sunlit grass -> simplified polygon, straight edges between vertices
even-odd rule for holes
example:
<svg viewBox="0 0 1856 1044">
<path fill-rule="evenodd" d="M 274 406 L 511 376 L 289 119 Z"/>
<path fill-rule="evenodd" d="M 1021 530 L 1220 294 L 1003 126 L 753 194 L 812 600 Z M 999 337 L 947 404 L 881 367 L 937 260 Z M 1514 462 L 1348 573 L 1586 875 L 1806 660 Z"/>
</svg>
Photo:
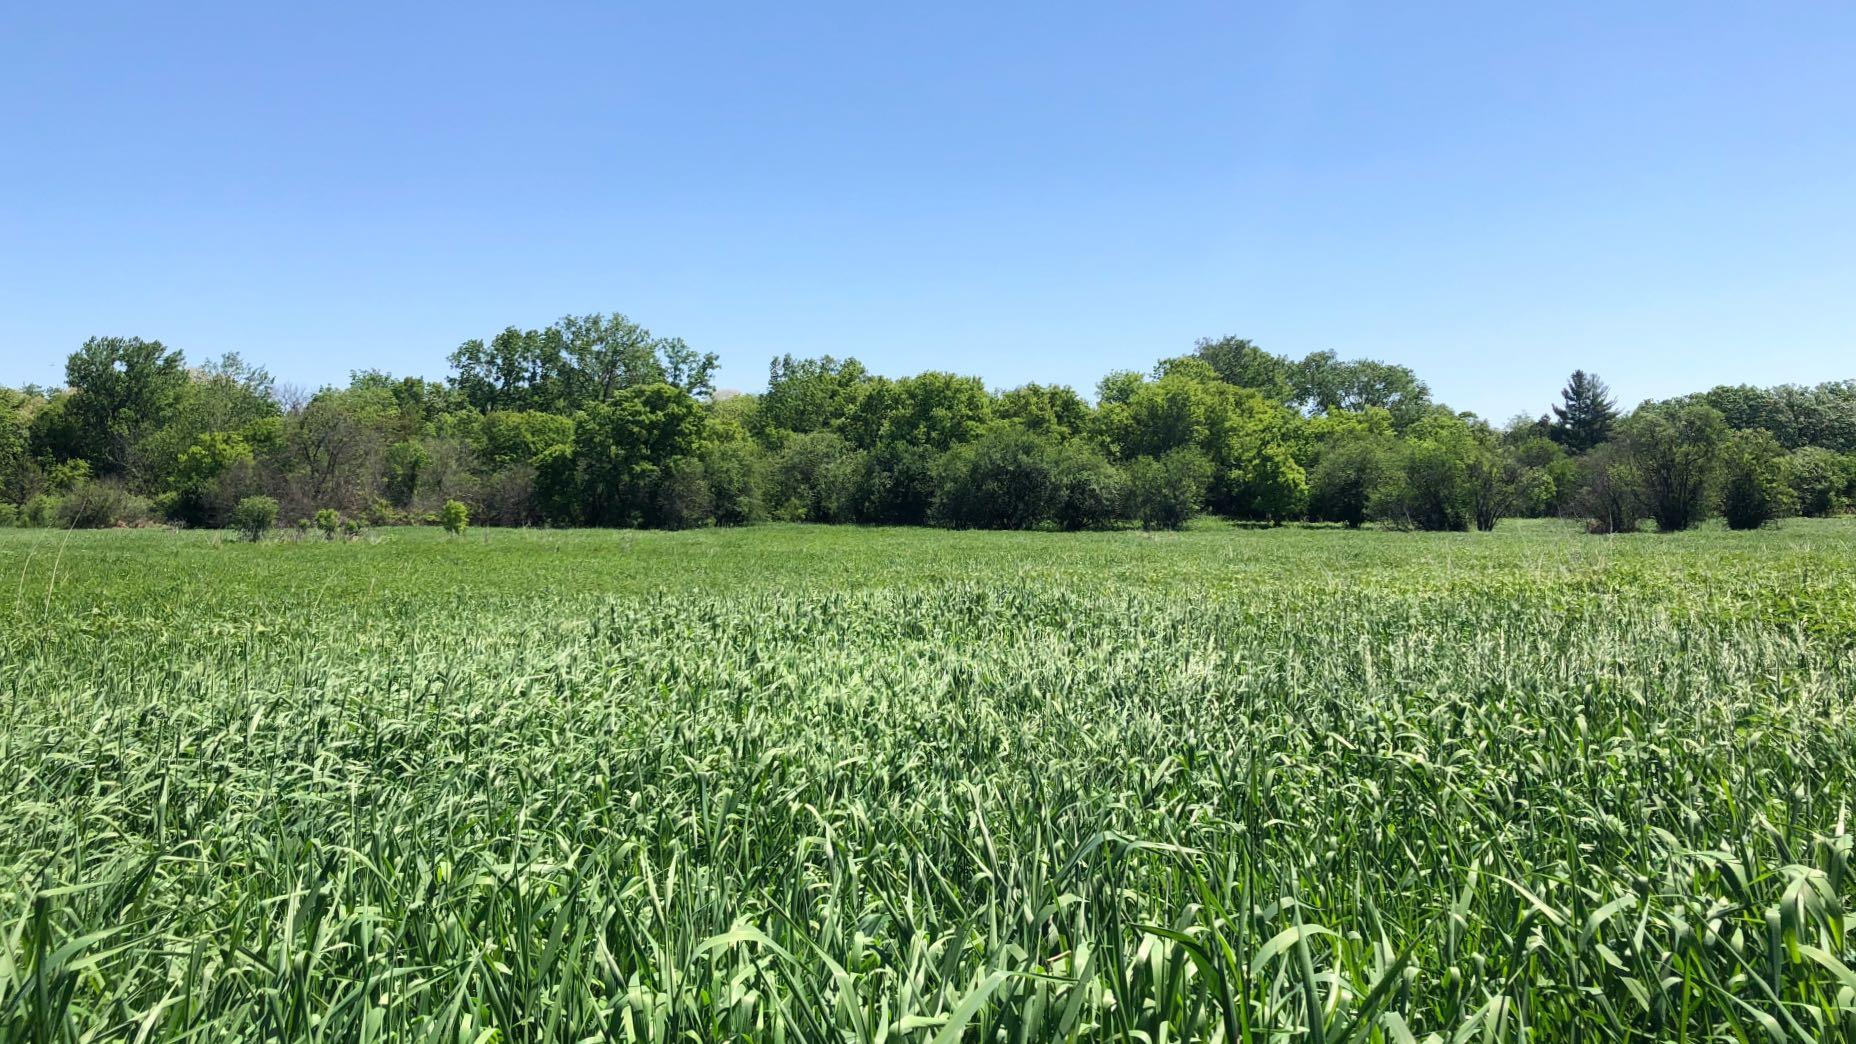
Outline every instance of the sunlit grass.
<svg viewBox="0 0 1856 1044">
<path fill-rule="evenodd" d="M 1856 524 L 1824 521 L 1768 532 L 1590 538 L 1557 524 L 1511 524 L 1486 536 L 1209 528 L 1180 534 L 995 534 L 787 527 L 693 534 L 385 531 L 372 542 L 241 544 L 194 532 L 0 533 L 0 1040 L 1295 1040 L 1845 1040 L 1856 1026 L 1856 952 L 1845 942 L 1856 668 Z"/>
</svg>

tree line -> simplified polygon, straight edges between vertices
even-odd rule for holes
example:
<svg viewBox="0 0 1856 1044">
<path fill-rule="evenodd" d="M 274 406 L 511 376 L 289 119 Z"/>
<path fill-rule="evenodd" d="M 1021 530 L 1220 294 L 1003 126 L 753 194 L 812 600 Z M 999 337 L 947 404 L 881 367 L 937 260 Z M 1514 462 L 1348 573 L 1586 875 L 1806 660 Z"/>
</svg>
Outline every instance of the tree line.
<svg viewBox="0 0 1856 1044">
<path fill-rule="evenodd" d="M 150 522 L 266 531 L 275 520 L 328 531 L 407 523 L 523 525 L 684 528 L 775 520 L 1024 529 L 1178 528 L 1200 512 L 1262 524 L 1309 521 L 1433 530 L 1491 529 L 1505 516 L 1581 517 L 1596 532 L 1686 529 L 1717 513 L 1735 528 L 1753 528 L 1788 514 L 1828 515 L 1856 505 L 1856 381 L 1768 388 L 1723 387 L 1622 412 L 1597 376 L 1575 371 L 1550 413 L 1496 425 L 1433 401 L 1429 387 L 1407 367 L 1319 352 L 1294 360 L 1237 337 L 1209 339 L 1144 371 L 1113 371 L 1087 397 L 1068 386 L 1033 384 L 996 392 L 977 377 L 934 371 L 894 379 L 872 374 L 856 359 L 778 357 L 762 394 L 716 391 L 716 358 L 618 315 L 591 314 L 459 345 L 442 382 L 369 370 L 310 393 L 286 387 L 235 354 L 189 367 L 181 352 L 142 338 L 94 337 L 67 358 L 64 387 L 0 389 L 0 524 L 94 527 Z"/>
</svg>

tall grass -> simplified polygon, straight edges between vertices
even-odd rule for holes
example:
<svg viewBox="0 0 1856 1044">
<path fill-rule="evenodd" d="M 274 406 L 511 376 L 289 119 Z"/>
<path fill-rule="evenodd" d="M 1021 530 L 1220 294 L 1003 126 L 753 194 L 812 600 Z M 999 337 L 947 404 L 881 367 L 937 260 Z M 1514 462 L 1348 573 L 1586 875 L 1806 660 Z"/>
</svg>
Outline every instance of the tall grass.
<svg viewBox="0 0 1856 1044">
<path fill-rule="evenodd" d="M 679 535 L 401 534 L 377 544 L 234 543 L 156 533 L 78 534 L 58 553 L 27 534 L 0 537 L 0 565 L 21 591 L 0 622 L 0 1040 L 572 1041 L 576 1040 L 1139 1041 L 1856 1040 L 1856 953 L 1846 941 L 1856 686 L 1856 527 L 1829 523 L 1768 533 L 1595 540 L 1544 526 L 1473 537 L 1297 531 L 1078 536 L 787 529 Z"/>
</svg>

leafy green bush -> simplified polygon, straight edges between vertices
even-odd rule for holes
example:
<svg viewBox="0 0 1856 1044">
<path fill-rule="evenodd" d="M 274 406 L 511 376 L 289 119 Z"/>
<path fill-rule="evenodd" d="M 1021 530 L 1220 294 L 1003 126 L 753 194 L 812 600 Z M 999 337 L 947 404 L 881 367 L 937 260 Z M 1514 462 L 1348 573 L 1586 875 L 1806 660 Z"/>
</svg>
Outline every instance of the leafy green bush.
<svg viewBox="0 0 1856 1044">
<path fill-rule="evenodd" d="M 1139 521 L 1145 530 L 1179 530 L 1200 510 L 1212 472 L 1211 462 L 1195 448 L 1182 446 L 1157 457 L 1138 457 L 1128 466 L 1128 496 L 1127 515 Z"/>
<path fill-rule="evenodd" d="M 404 509 L 410 506 L 422 472 L 430 462 L 430 456 L 425 446 L 417 440 L 405 440 L 389 446 L 384 454 L 383 467 L 383 486 L 391 506 Z"/>
<path fill-rule="evenodd" d="M 720 525 L 746 525 L 764 520 L 766 516 L 764 497 L 766 469 L 764 455 L 756 444 L 745 440 L 732 440 L 714 445 L 704 457 L 704 469 L 710 485 L 715 521 Z"/>
<path fill-rule="evenodd" d="M 851 448 L 840 435 L 829 432 L 814 432 L 791 437 L 774 459 L 772 469 L 775 515 L 783 520 L 815 522 L 842 522 L 854 520 L 865 468 L 864 453 Z"/>
<path fill-rule="evenodd" d="M 111 481 L 85 480 L 77 484 L 58 504 L 58 524 L 65 528 L 96 529 L 145 521 L 147 517 L 147 505 L 145 501 L 128 493 L 121 485 Z"/>
<path fill-rule="evenodd" d="M 1477 432 L 1455 415 L 1437 413 L 1426 417 L 1412 427 L 1387 481 L 1377 490 L 1374 513 L 1393 525 L 1427 531 L 1464 531 L 1476 520 L 1477 487 L 1472 468 L 1488 451 Z"/>
<path fill-rule="evenodd" d="M 82 459 L 73 459 L 60 462 L 50 467 L 45 474 L 48 487 L 56 493 L 66 493 L 92 478 L 92 469 L 90 463 Z"/>
<path fill-rule="evenodd" d="M 535 456 L 532 463 L 535 473 L 533 481 L 533 498 L 535 509 L 540 519 L 548 525 L 565 526 L 577 524 L 582 517 L 579 495 L 579 471 L 572 445 L 556 445 L 543 450 Z"/>
<path fill-rule="evenodd" d="M 1721 457 L 1720 497 L 1722 514 L 1729 528 L 1740 530 L 1756 529 L 1787 513 L 1793 502 L 1793 492 L 1785 480 L 1782 462 L 1783 451 L 1771 433 L 1758 429 L 1735 431 L 1725 441 Z"/>
<path fill-rule="evenodd" d="M 933 515 L 940 523 L 958 528 L 1031 529 L 1046 521 L 1053 512 L 1056 492 L 1049 448 L 1042 440 L 1014 424 L 994 428 L 972 442 L 953 448 L 943 460 Z"/>
<path fill-rule="evenodd" d="M 1597 534 L 1627 533 L 1639 529 L 1645 516 L 1645 503 L 1642 478 L 1630 454 L 1623 445 L 1604 442 L 1579 458 L 1578 483 L 1570 502 L 1574 510 L 1586 518 L 1588 531 Z"/>
<path fill-rule="evenodd" d="M 1691 528 L 1706 517 L 1718 474 L 1718 455 L 1728 430 L 1720 412 L 1706 405 L 1668 404 L 1642 407 L 1618 427 L 1621 440 L 1640 479 L 1644 506 L 1660 532 L 1674 532 Z"/>
<path fill-rule="evenodd" d="M 23 527 L 42 528 L 58 525 L 61 498 L 47 494 L 39 494 L 28 499 L 21 507 L 19 525 Z"/>
<path fill-rule="evenodd" d="M 337 533 L 342 529 L 343 520 L 339 512 L 331 508 L 323 508 L 316 512 L 313 519 L 315 527 L 322 532 L 326 540 L 335 540 Z"/>
<path fill-rule="evenodd" d="M 1837 454 L 1824 448 L 1811 446 L 1795 450 L 1784 460 L 1784 473 L 1798 511 L 1804 516 L 1819 517 L 1835 514 L 1843 506 L 1847 481 L 1844 462 Z"/>
<path fill-rule="evenodd" d="M 276 499 L 266 496 L 250 496 L 240 500 L 231 513 L 231 525 L 250 541 L 257 542 L 272 529 L 278 515 L 279 507 Z"/>
<path fill-rule="evenodd" d="M 461 536 L 465 532 L 469 522 L 469 514 L 467 506 L 457 500 L 449 500 L 443 506 L 440 513 L 440 522 L 444 529 L 449 533 L 455 536 Z"/>
<path fill-rule="evenodd" d="M 1316 520 L 1342 523 L 1349 528 L 1359 528 L 1370 516 L 1375 501 L 1393 477 L 1397 459 L 1389 437 L 1368 434 L 1346 440 L 1328 449 L 1314 469 L 1311 481 L 1311 513 Z"/>
<path fill-rule="evenodd" d="M 667 529 L 685 529 L 703 526 L 713 521 L 714 500 L 702 461 L 696 457 L 680 456 L 667 461 L 660 474 L 651 520 L 655 526 Z"/>
<path fill-rule="evenodd" d="M 1127 479 L 1125 473 L 1111 462 L 1098 450 L 1083 441 L 1061 443 L 1052 451 L 1050 465 L 1053 490 L 1052 518 L 1060 528 L 1073 531 L 1109 528 L 1116 522 L 1127 500 Z"/>
</svg>

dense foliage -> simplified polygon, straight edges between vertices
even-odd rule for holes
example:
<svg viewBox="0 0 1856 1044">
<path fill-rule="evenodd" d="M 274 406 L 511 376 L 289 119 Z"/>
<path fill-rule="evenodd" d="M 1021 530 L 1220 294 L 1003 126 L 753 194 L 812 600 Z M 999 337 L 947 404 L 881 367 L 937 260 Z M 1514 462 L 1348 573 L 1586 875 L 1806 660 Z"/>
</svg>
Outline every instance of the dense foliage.
<svg viewBox="0 0 1856 1044">
<path fill-rule="evenodd" d="M 1049 534 L 776 527 L 691 534 L 401 530 L 361 543 L 229 541 L 212 534 L 0 532 L 0 571 L 19 589 L 0 633 L 0 1038 L 9 1041 L 1197 1041 L 1830 1041 L 1856 1031 L 1848 809 L 1856 796 L 1856 527 L 1829 520 L 1751 535 L 1696 531 L 1657 541 L 1596 542 L 1557 522 L 1507 524 L 1486 540 L 1297 529 Z"/>
<path fill-rule="evenodd" d="M 1032 384 L 995 393 L 977 378 L 941 372 L 882 378 L 854 360 L 776 358 L 764 392 L 750 396 L 714 390 L 715 358 L 618 315 L 569 316 L 542 330 L 511 329 L 458 347 L 445 382 L 366 371 L 309 395 L 277 387 L 267 372 L 232 356 L 189 369 L 180 353 L 141 338 L 92 338 L 67 360 L 65 388 L 0 391 L 0 519 L 26 525 L 107 526 L 155 519 L 186 527 L 225 527 L 244 498 L 272 497 L 287 523 L 334 511 L 340 527 L 445 522 L 444 505 L 457 502 L 480 524 L 680 528 L 780 520 L 1016 528 L 1177 527 L 1201 511 L 1267 525 L 1300 519 L 1430 530 L 1492 529 L 1502 517 L 1576 515 L 1601 532 L 1630 531 L 1646 518 L 1668 532 L 1720 513 L 1731 520 L 1839 513 L 1856 501 L 1856 381 L 1774 389 L 1725 388 L 1620 413 L 1598 376 L 1575 371 L 1549 417 L 1514 420 L 1501 429 L 1433 402 L 1429 388 L 1406 367 L 1318 352 L 1294 361 L 1240 338 L 1208 339 L 1144 372 L 1118 371 L 1103 378 L 1092 401 L 1067 387 Z M 1761 432 L 1775 452 L 1748 453 L 1737 432 Z"/>
</svg>

